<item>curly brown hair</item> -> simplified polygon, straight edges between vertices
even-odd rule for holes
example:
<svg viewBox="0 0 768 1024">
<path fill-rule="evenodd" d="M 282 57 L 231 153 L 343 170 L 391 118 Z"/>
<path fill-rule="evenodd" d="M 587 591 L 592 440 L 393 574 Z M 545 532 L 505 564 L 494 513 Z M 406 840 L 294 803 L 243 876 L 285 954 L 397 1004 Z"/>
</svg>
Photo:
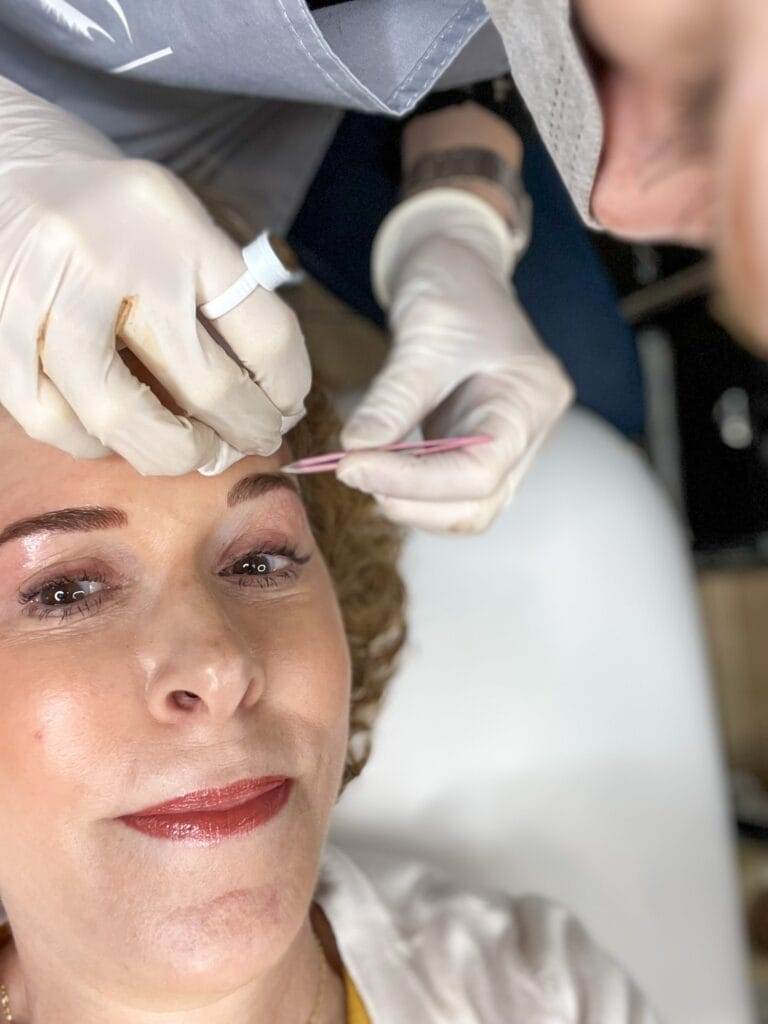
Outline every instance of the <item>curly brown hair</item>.
<svg viewBox="0 0 768 1024">
<path fill-rule="evenodd" d="M 402 531 L 384 518 L 371 497 L 343 485 L 330 473 L 298 476 L 309 520 L 319 547 L 329 568 L 342 614 L 351 657 L 352 677 L 350 712 L 350 736 L 341 790 L 361 772 L 370 755 L 372 727 L 387 685 L 394 672 L 406 637 L 405 590 L 397 565 L 403 537 Z M 315 386 L 306 400 L 307 415 L 287 436 L 296 458 L 337 448 L 339 423 L 325 394 Z"/>
</svg>

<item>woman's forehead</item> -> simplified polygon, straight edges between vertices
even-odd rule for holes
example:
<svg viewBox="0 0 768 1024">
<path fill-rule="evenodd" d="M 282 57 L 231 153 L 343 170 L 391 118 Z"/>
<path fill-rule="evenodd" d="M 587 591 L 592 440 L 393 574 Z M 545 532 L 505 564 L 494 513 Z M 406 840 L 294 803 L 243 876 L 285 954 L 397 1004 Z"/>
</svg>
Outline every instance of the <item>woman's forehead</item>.
<svg viewBox="0 0 768 1024">
<path fill-rule="evenodd" d="M 249 474 L 273 474 L 292 457 L 286 444 L 276 453 L 267 457 L 253 455 L 245 457 L 217 477 L 209 477 L 193 472 L 180 477 L 142 476 L 121 457 L 114 454 L 95 459 L 77 459 L 53 446 L 31 439 L 5 411 L 0 409 L 0 462 L 3 484 L 0 490 L 0 528 L 10 520 L 43 510 L 87 504 L 160 503 L 182 497 L 192 505 L 218 499 L 220 494 L 225 495 L 237 480 Z"/>
</svg>

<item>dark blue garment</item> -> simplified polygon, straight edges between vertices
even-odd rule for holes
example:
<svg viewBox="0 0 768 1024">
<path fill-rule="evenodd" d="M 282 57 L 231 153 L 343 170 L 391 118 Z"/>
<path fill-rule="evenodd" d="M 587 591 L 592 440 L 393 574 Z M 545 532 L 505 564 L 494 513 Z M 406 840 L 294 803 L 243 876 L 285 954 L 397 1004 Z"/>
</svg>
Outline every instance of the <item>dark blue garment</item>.
<svg viewBox="0 0 768 1024">
<path fill-rule="evenodd" d="M 532 239 L 513 277 L 521 301 L 546 345 L 560 358 L 574 382 L 579 403 L 600 415 L 628 436 L 640 436 L 645 421 L 641 374 L 633 335 L 617 309 L 617 296 L 544 146 L 536 141 L 526 143 L 523 175 L 534 209 Z M 369 276 L 370 249 L 379 224 L 398 200 L 400 124 L 374 116 L 348 114 L 341 124 L 287 237 L 306 269 L 327 288 L 360 313 L 382 326 L 386 320 L 371 291 Z"/>
</svg>

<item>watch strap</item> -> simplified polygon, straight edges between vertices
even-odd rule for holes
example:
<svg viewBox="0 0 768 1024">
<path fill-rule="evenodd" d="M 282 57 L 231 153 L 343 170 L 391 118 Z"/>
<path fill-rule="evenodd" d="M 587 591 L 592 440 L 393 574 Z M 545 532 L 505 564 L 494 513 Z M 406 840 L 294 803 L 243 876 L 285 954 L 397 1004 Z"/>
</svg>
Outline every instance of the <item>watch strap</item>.
<svg viewBox="0 0 768 1024">
<path fill-rule="evenodd" d="M 510 218 L 511 227 L 530 229 L 530 201 L 525 191 L 519 171 L 508 163 L 497 153 L 488 149 L 468 147 L 428 153 L 417 159 L 403 180 L 401 192 L 404 198 L 410 197 L 428 188 L 439 186 L 448 186 L 463 179 L 481 179 L 501 188 L 513 200 L 514 212 Z"/>
</svg>

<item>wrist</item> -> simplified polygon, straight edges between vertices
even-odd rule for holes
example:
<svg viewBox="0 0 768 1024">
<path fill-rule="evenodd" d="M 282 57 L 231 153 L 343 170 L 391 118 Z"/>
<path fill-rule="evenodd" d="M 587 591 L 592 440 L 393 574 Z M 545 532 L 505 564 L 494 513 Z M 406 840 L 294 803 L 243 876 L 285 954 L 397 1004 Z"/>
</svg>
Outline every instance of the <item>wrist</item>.
<svg viewBox="0 0 768 1024">
<path fill-rule="evenodd" d="M 436 111 L 425 113 L 410 120 L 403 131 L 401 147 L 403 173 L 407 175 L 415 162 L 427 154 L 456 148 L 478 148 L 493 151 L 502 159 L 517 170 L 521 169 L 523 148 L 519 136 L 505 120 L 473 101 L 468 101 Z"/>
<path fill-rule="evenodd" d="M 523 148 L 518 135 L 505 120 L 472 100 L 418 116 L 407 124 L 402 137 L 402 167 L 406 197 L 417 191 L 409 183 L 424 167 L 446 165 L 446 177 L 435 182 L 436 186 L 449 185 L 475 194 L 495 208 L 508 221 L 513 224 L 517 211 L 517 204 L 509 189 L 498 180 L 499 175 L 480 174 L 472 176 L 471 166 L 457 174 L 450 174 L 445 158 L 458 151 L 473 151 L 489 155 L 486 159 L 494 159 L 499 167 L 508 168 L 508 173 L 520 173 Z M 427 185 L 418 185 L 420 190 Z"/>
<path fill-rule="evenodd" d="M 494 151 L 476 148 L 460 148 L 427 153 L 415 162 L 402 185 L 402 198 L 409 198 L 430 188 L 454 188 L 473 193 L 491 205 L 506 221 L 512 231 L 521 229 L 527 234 L 529 229 L 530 205 L 518 170 L 507 163 Z"/>
<path fill-rule="evenodd" d="M 527 232 L 522 229 L 512 230 L 497 210 L 483 199 L 467 190 L 446 187 L 429 189 L 401 202 L 383 221 L 374 240 L 371 261 L 372 286 L 378 302 L 385 310 L 390 305 L 398 274 L 411 251 L 430 238 L 442 238 L 459 242 L 477 252 L 493 275 L 508 281 L 527 240 Z"/>
</svg>

